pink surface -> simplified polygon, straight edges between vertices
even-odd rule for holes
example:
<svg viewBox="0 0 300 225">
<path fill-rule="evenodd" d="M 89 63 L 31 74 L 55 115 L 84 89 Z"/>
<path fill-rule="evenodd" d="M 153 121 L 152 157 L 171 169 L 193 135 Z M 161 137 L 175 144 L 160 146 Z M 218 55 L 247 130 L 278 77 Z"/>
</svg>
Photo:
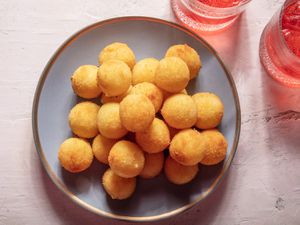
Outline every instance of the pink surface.
<svg viewBox="0 0 300 225">
<path fill-rule="evenodd" d="M 128 223 L 108 220 L 88 212 L 68 200 L 50 181 L 40 164 L 33 142 L 31 127 L 31 108 L 34 91 L 39 77 L 48 59 L 56 49 L 66 38 L 85 25 L 107 18 L 126 15 L 142 15 L 156 17 L 174 21 L 168 0 L 130 0 L 124 1 L 94 0 L 86 1 L 82 0 L 66 1 L 53 0 L 42 3 L 36 0 L 21 1 L 15 0 L 8 1 L 0 0 L 0 102 L 1 106 L 0 115 L 1 146 L 0 159 L 0 225 L 17 225 L 22 224 L 37 225 L 70 224 L 75 225 L 84 224 L 123 225 Z M 240 97 L 242 112 L 242 129 L 239 147 L 231 168 L 225 179 L 216 191 L 203 202 L 187 212 L 168 220 L 152 223 L 144 223 L 148 225 L 194 225 L 198 224 L 229 225 L 299 225 L 300 218 L 300 90 L 290 89 L 281 86 L 267 76 L 259 62 L 258 49 L 260 35 L 265 25 L 283 1 L 266 0 L 262 1 L 252 1 L 246 12 L 232 28 L 220 34 L 205 37 L 218 51 L 232 72 Z"/>
</svg>

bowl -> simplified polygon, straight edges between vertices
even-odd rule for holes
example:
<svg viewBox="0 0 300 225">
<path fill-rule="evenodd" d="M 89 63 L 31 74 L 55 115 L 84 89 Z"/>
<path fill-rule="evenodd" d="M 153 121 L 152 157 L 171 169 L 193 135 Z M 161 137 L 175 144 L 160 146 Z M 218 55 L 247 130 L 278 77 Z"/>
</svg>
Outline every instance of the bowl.
<svg viewBox="0 0 300 225">
<path fill-rule="evenodd" d="M 222 180 L 232 161 L 237 148 L 240 131 L 241 119 L 239 101 L 235 85 L 231 75 L 217 53 L 208 43 L 191 31 L 177 24 L 159 19 L 144 17 L 121 17 L 98 22 L 82 29 L 73 35 L 64 43 L 58 49 L 50 59 L 43 72 L 37 86 L 33 104 L 32 123 L 36 148 L 42 163 L 50 178 L 62 192 L 77 204 L 90 211 L 102 216 L 129 221 L 153 221 L 173 216 L 186 210 L 199 203 L 212 192 Z M 186 43 L 191 46 L 200 54 L 203 66 L 198 77 L 190 82 L 187 89 L 190 94 L 202 91 L 214 92 L 221 98 L 224 104 L 225 112 L 222 122 L 218 128 L 224 135 L 228 141 L 228 148 L 226 159 L 221 163 L 215 166 L 200 166 L 200 171 L 197 177 L 188 185 L 178 186 L 172 184 L 167 181 L 163 174 L 152 180 L 139 179 L 136 192 L 130 199 L 120 201 L 114 200 L 107 196 L 101 184 L 101 177 L 106 168 L 95 160 L 92 165 L 87 171 L 77 174 L 71 174 L 62 169 L 57 158 L 59 145 L 67 138 L 73 136 L 68 124 L 68 114 L 71 108 L 78 102 L 83 101 L 73 93 L 70 81 L 70 76 L 77 67 L 84 64 L 98 64 L 97 58 L 101 49 L 112 42 L 123 42 L 128 44 L 134 51 L 138 60 L 148 57 L 162 58 L 170 45 Z M 99 99 L 94 100 L 99 103 Z"/>
</svg>

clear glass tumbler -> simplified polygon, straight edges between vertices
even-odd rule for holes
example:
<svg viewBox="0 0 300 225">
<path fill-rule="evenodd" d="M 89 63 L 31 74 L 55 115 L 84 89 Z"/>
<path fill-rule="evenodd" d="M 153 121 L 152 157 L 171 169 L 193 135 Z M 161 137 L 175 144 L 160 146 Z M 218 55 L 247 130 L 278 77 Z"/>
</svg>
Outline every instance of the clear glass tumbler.
<svg viewBox="0 0 300 225">
<path fill-rule="evenodd" d="M 300 88 L 300 0 L 286 0 L 282 7 L 272 18 L 263 31 L 260 42 L 260 56 L 261 62 L 270 76 L 281 83 L 289 87 L 293 87 Z"/>
<path fill-rule="evenodd" d="M 221 30 L 227 27 L 232 24 L 245 9 L 246 5 L 252 0 L 171 0 L 172 8 L 177 18 L 186 26 L 196 31 L 211 32 Z"/>
</svg>

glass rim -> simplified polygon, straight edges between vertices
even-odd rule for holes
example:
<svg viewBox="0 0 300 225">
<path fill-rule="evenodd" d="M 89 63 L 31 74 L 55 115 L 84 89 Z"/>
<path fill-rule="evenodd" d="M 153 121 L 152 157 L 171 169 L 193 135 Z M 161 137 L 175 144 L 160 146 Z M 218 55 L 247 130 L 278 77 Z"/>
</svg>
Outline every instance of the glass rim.
<svg viewBox="0 0 300 225">
<path fill-rule="evenodd" d="M 212 9 L 221 11 L 225 11 L 238 8 L 250 2 L 252 0 L 243 0 L 238 4 L 233 6 L 227 7 L 216 7 L 208 5 L 199 1 L 197 1 L 199 5 L 209 9 Z"/>
<path fill-rule="evenodd" d="M 190 3 L 191 3 L 198 8 L 200 8 L 204 11 L 210 12 L 210 13 L 214 15 L 205 15 L 206 18 L 210 18 L 214 19 L 216 17 L 222 18 L 226 18 L 233 15 L 230 14 L 238 14 L 244 10 L 245 5 L 251 2 L 251 0 L 243 0 L 237 5 L 229 7 L 218 7 L 210 6 L 197 0 L 177 0 L 182 4 L 189 10 L 195 14 L 197 15 L 201 15 L 201 13 L 194 9 Z"/>
</svg>

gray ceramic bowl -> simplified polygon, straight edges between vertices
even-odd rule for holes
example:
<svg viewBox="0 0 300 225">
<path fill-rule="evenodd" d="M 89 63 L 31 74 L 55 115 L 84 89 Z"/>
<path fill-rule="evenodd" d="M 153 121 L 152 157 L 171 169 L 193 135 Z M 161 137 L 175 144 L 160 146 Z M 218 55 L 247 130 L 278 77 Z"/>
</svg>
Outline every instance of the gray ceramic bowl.
<svg viewBox="0 0 300 225">
<path fill-rule="evenodd" d="M 122 17 L 96 23 L 81 30 L 68 39 L 56 52 L 52 57 L 44 70 L 37 87 L 33 105 L 33 130 L 36 147 L 41 160 L 48 174 L 57 187 L 76 203 L 97 214 L 117 219 L 133 221 L 148 221 L 161 219 L 180 213 L 198 203 L 214 190 L 228 169 L 234 156 L 238 143 L 240 128 L 240 112 L 238 96 L 232 77 L 214 49 L 200 37 L 185 28 L 173 23 L 158 19 L 142 17 Z M 98 54 L 101 49 L 112 42 L 125 42 L 134 50 L 137 60 L 148 57 L 162 58 L 168 47 L 175 44 L 186 43 L 196 49 L 201 56 L 203 67 L 198 78 L 189 83 L 188 90 L 190 94 L 201 91 L 208 91 L 213 92 L 220 96 L 225 106 L 225 115 L 219 128 L 226 137 L 229 143 L 227 155 L 225 161 L 217 166 L 208 167 L 200 166 L 200 172 L 194 181 L 188 185 L 180 186 L 173 185 L 167 181 L 163 174 L 154 179 L 148 180 L 139 179 L 136 192 L 130 199 L 121 201 L 113 201 L 106 194 L 100 182 L 101 177 L 106 167 L 94 160 L 91 168 L 81 174 L 71 174 L 65 171 L 60 167 L 57 157 L 59 145 L 72 134 L 68 124 L 68 114 L 71 108 L 81 99 L 75 96 L 70 85 L 70 76 L 77 67 L 83 64 L 98 64 L 97 59 Z"/>
</svg>

